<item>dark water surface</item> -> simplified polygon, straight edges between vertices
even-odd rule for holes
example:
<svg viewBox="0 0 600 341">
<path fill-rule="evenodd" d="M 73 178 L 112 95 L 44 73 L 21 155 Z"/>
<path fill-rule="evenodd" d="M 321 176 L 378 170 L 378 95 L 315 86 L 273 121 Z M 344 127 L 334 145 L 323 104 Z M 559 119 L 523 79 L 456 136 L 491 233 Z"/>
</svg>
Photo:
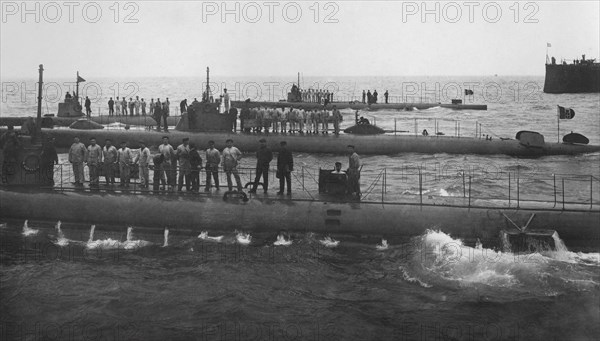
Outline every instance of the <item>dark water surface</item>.
<svg viewBox="0 0 600 341">
<path fill-rule="evenodd" d="M 336 247 L 326 247 L 320 242 L 324 236 L 310 234 L 292 234 L 290 246 L 273 246 L 274 235 L 254 235 L 250 246 L 236 243 L 234 233 L 226 233 L 221 243 L 200 240 L 194 235 L 171 235 L 165 248 L 163 236 L 133 232 L 127 243 L 125 227 L 122 232 L 96 230 L 91 243 L 86 226 L 71 226 L 60 233 L 50 224 L 29 224 L 28 228 L 39 232 L 25 237 L 21 224 L 12 223 L 1 230 L 2 339 L 147 340 L 181 339 L 218 340 L 454 340 L 592 340 L 599 334 L 600 262 L 599 253 L 575 253 L 566 250 L 527 255 L 497 252 L 480 246 L 466 246 L 442 232 L 431 231 L 412 240 L 393 241 L 387 250 L 376 250 L 376 239 L 360 241 L 350 237 L 336 236 L 340 242 Z"/>
</svg>

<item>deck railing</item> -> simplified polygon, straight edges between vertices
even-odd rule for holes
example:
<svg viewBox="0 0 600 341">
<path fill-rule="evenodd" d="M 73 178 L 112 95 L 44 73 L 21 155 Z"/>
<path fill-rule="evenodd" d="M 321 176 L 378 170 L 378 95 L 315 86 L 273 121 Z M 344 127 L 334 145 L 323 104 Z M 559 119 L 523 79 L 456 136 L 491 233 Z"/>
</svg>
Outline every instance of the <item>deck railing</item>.
<svg viewBox="0 0 600 341">
<path fill-rule="evenodd" d="M 417 204 L 449 205 L 453 202 L 468 207 L 475 207 L 492 203 L 509 208 L 525 208 L 533 205 L 562 210 L 575 209 L 600 209 L 600 179 L 596 175 L 547 174 L 539 173 L 534 169 L 516 166 L 508 170 L 497 170 L 449 168 L 428 168 L 417 166 L 408 166 L 404 168 L 385 168 L 374 169 L 365 164 L 361 174 L 362 201 L 389 202 Z M 319 168 L 302 166 L 297 166 L 292 173 L 292 186 L 295 197 L 311 200 L 319 197 Z M 75 190 L 73 171 L 70 163 L 54 165 L 54 188 L 58 190 Z M 132 179 L 127 192 L 134 193 L 153 192 L 153 170 L 149 170 L 149 189 L 142 188 L 138 177 Z M 251 189 L 255 176 L 255 168 L 237 168 L 243 185 L 246 190 Z M 279 191 L 279 181 L 276 177 L 276 168 L 272 166 L 269 172 L 269 194 Z M 38 183 L 41 173 L 24 174 L 20 183 Z M 226 173 L 220 167 L 219 173 L 221 191 L 227 191 Z M 199 176 L 200 194 L 205 186 L 206 173 L 201 169 Z M 84 167 L 85 189 L 89 187 L 89 167 Z M 101 189 L 105 188 L 105 176 L 100 176 Z M 118 190 L 119 178 L 115 178 L 116 186 L 111 190 Z M 237 187 L 232 176 L 233 188 Z M 159 191 L 167 193 L 167 189 Z M 183 194 L 187 195 L 184 187 Z"/>
</svg>

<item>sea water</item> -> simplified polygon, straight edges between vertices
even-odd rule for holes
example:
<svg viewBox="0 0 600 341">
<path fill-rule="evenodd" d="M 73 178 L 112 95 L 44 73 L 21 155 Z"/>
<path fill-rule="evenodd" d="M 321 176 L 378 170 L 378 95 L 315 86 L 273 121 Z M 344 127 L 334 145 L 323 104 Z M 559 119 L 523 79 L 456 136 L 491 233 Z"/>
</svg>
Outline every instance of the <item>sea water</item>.
<svg viewBox="0 0 600 341">
<path fill-rule="evenodd" d="M 467 245 L 440 230 L 430 230 L 417 237 L 389 242 L 386 250 L 376 248 L 377 239 L 359 242 L 352 236 L 336 236 L 336 248 L 321 244 L 328 236 L 311 233 L 290 234 L 288 246 L 273 246 L 277 233 L 253 233 L 251 245 L 240 245 L 234 231 L 226 232 L 220 242 L 203 240 L 194 235 L 171 233 L 167 247 L 161 234 L 136 230 L 127 240 L 127 228 L 95 227 L 95 247 L 89 245 L 89 226 L 63 225 L 60 233 L 49 223 L 28 224 L 39 234 L 23 236 L 21 224 L 10 224 L 0 231 L 2 239 L 1 258 L 2 298 L 0 302 L 3 339 L 86 339 L 95 334 L 99 339 L 140 340 L 188 339 L 209 340 L 347 340 L 351 339 L 438 340 L 590 340 L 599 335 L 600 254 L 563 250 L 529 254 L 515 254 L 478 245 Z M 69 243 L 55 244 L 57 240 L 66 238 Z M 125 247 L 135 241 L 137 248 Z"/>
<path fill-rule="evenodd" d="M 1 230 L 1 339 L 102 339 L 139 340 L 189 339 L 212 340 L 347 340 L 351 339 L 440 340 L 591 340 L 600 335 L 600 274 L 598 250 L 562 250 L 522 255 L 476 245 L 467 245 L 438 228 L 408 240 L 388 240 L 387 250 L 377 250 L 381 235 L 366 241 L 335 235 L 336 247 L 328 247 L 320 242 L 331 236 L 308 233 L 289 236 L 292 243 L 285 247 L 272 245 L 277 235 L 253 233 L 250 245 L 238 244 L 235 233 L 223 225 L 207 231 L 212 236 L 224 236 L 218 241 L 204 240 L 195 235 L 179 235 L 173 230 L 165 243 L 166 233 L 145 234 L 133 227 L 127 239 L 127 226 L 105 228 L 98 222 L 56 230 L 54 222 L 29 224 L 24 235 L 23 222 L 11 222 Z M 418 111 L 384 111 L 359 113 L 382 127 L 419 133 L 423 129 L 433 132 L 436 124 L 447 135 L 452 135 L 459 120 L 462 136 L 475 136 L 475 125 L 481 122 L 484 135 L 513 138 L 518 130 L 540 131 L 548 142 L 557 142 L 556 104 L 575 108 L 575 119 L 561 121 L 561 135 L 573 131 L 586 135 L 593 144 L 600 144 L 599 94 L 574 94 L 552 95 L 542 93 L 543 77 L 399 78 L 308 78 L 302 82 L 313 87 L 333 82 L 339 85 L 339 96 L 358 97 L 362 89 L 378 89 L 381 103 L 386 88 L 393 95 L 402 93 L 408 81 L 432 87 L 478 81 L 481 87 L 467 103 L 488 104 L 488 111 L 456 111 L 439 107 Z M 507 197 L 507 176 L 519 176 L 524 199 L 552 201 L 564 178 L 566 200 L 586 203 L 597 202 L 600 192 L 590 177 L 600 177 L 599 154 L 522 158 L 501 155 L 487 156 L 407 153 L 396 155 L 362 156 L 364 184 L 385 167 L 388 175 L 388 191 L 413 195 L 419 192 L 417 171 L 423 172 L 426 196 L 464 196 L 463 173 L 471 174 L 472 196 Z M 200 97 L 202 77 L 181 79 L 138 79 L 139 93 L 143 98 L 170 97 L 173 111 L 181 98 Z M 347 162 L 346 156 L 294 153 L 296 170 L 305 167 L 307 172 L 332 166 L 335 161 Z M 29 100 L 9 98 L 1 104 L 2 116 L 34 116 L 36 103 L 34 96 Z M 253 81 L 260 84 L 274 79 L 227 79 L 222 80 L 227 89 Z M 353 124 L 354 112 L 345 109 L 343 127 Z M 254 167 L 253 155 L 244 155 L 242 167 Z M 102 113 L 109 95 L 104 92 L 97 105 Z M 260 100 L 278 100 L 284 96 L 259 95 Z M 56 104 L 43 105 L 48 113 L 56 112 Z M 100 84 L 128 81 L 101 79 Z M 494 89 L 500 89 L 498 100 L 492 97 Z M 99 224 L 94 233 L 90 233 L 90 224 Z"/>
</svg>

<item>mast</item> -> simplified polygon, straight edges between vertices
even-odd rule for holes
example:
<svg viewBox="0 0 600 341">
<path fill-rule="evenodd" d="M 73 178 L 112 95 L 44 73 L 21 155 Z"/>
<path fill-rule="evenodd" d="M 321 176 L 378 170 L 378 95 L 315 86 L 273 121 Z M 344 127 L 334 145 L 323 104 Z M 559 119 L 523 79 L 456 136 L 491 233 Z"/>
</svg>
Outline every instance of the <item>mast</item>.
<svg viewBox="0 0 600 341">
<path fill-rule="evenodd" d="M 34 134 L 34 140 L 41 140 L 41 121 L 42 123 L 41 115 L 42 100 L 43 80 L 43 64 L 39 64 L 39 71 L 38 94 L 38 98 L 37 115 L 36 130 Z"/>
<path fill-rule="evenodd" d="M 300 90 L 301 89 L 300 86 L 300 74 L 298 71 L 298 89 Z"/>
<path fill-rule="evenodd" d="M 209 102 L 210 94 L 209 77 L 209 67 L 207 67 L 206 70 L 206 102 Z"/>
<path fill-rule="evenodd" d="M 77 71 L 76 88 L 76 96 L 78 103 L 79 101 L 79 78 L 80 80 L 79 72 Z"/>
</svg>

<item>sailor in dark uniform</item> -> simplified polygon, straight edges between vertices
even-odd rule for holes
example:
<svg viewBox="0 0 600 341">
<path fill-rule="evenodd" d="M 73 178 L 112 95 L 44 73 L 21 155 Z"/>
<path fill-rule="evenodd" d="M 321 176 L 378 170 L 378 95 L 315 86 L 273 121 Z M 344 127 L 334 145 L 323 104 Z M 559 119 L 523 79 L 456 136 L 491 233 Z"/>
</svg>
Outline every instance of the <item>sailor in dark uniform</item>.
<svg viewBox="0 0 600 341">
<path fill-rule="evenodd" d="M 90 99 L 86 96 L 85 102 L 86 114 L 89 117 L 91 114 L 91 103 Z"/>
<path fill-rule="evenodd" d="M 285 184 L 287 183 L 287 195 L 291 195 L 291 173 L 293 170 L 293 156 L 291 152 L 287 149 L 287 145 L 286 141 L 280 142 L 281 149 L 278 155 L 277 162 L 277 174 L 279 179 L 280 187 L 278 195 L 282 195 L 284 191 Z"/>
<path fill-rule="evenodd" d="M 264 193 L 267 193 L 268 189 L 268 182 L 269 164 L 273 157 L 271 150 L 267 146 L 265 139 L 260 139 L 260 146 L 256 154 L 257 155 L 256 176 L 254 182 L 253 188 L 248 193 L 255 193 L 258 186 L 260 180 L 262 175 L 263 181 L 263 185 Z"/>
</svg>

